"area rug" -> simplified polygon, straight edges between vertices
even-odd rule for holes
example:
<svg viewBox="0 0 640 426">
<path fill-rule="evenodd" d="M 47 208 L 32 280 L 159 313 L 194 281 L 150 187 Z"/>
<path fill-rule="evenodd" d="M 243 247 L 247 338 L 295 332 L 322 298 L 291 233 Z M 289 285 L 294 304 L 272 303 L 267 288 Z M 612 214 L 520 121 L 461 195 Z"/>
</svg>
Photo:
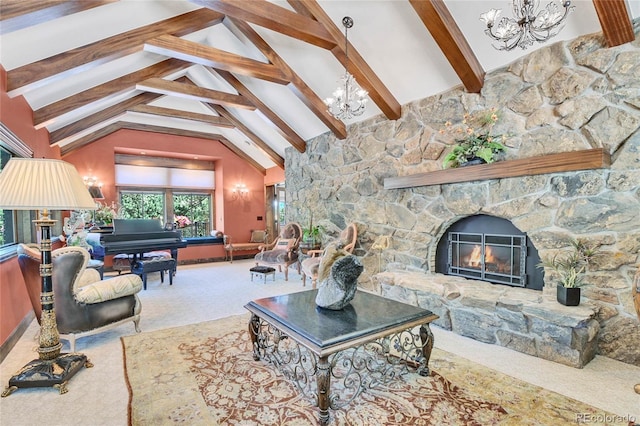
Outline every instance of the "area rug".
<svg viewBox="0 0 640 426">
<path fill-rule="evenodd" d="M 253 360 L 247 324 L 250 318 L 246 315 L 130 336 L 122 337 L 126 379 L 130 390 L 129 411 L 129 425 L 161 425 L 176 424 L 201 425 L 318 425 L 318 411 L 310 398 L 306 397 L 270 363 Z M 331 425 L 345 425 L 554 425 L 577 424 L 577 413 L 590 416 L 590 424 L 611 424 L 597 420 L 607 414 L 591 406 L 516 379 L 436 348 L 430 361 L 431 375 L 427 377 L 407 373 L 398 381 L 367 390 L 346 406 L 338 410 L 331 410 Z"/>
</svg>

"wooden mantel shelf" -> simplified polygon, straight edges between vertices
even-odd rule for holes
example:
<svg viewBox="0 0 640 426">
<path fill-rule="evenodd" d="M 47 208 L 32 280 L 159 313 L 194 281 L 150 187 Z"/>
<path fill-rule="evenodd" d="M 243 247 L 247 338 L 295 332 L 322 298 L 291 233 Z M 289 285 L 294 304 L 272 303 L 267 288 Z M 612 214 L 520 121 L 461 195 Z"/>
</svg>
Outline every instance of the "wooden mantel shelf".
<svg viewBox="0 0 640 426">
<path fill-rule="evenodd" d="M 479 180 L 514 177 L 551 173 L 603 168 L 610 167 L 610 154 L 601 148 L 557 153 L 535 157 L 504 161 L 487 164 L 469 166 L 465 167 L 441 170 L 405 176 L 386 178 L 384 182 L 384 189 L 409 188 L 413 187 L 464 182 Z"/>
</svg>

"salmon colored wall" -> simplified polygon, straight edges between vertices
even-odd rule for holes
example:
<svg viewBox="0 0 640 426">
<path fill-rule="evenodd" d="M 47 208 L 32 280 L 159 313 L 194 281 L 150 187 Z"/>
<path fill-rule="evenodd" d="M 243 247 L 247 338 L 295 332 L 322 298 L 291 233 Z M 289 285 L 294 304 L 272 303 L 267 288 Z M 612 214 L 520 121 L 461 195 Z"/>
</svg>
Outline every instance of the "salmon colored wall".
<svg viewBox="0 0 640 426">
<path fill-rule="evenodd" d="M 95 175 L 103 184 L 103 192 L 108 203 L 116 200 L 114 168 L 115 153 L 122 149 L 145 150 L 151 155 L 170 155 L 178 146 L 180 155 L 187 154 L 214 161 L 216 185 L 214 202 L 216 214 L 214 220 L 215 228 L 233 237 L 235 241 L 249 241 L 251 229 L 265 229 L 265 203 L 264 186 L 284 181 L 284 171 L 277 167 L 268 170 L 266 176 L 220 143 L 215 141 L 132 130 L 120 130 L 64 156 L 64 160 L 74 164 L 81 175 Z M 6 92 L 6 72 L 0 65 L 0 120 L 24 142 L 34 150 L 34 157 L 61 158 L 59 148 L 49 146 L 49 136 L 46 129 L 36 130 L 33 125 L 32 111 L 23 97 L 10 98 Z M 31 309 L 16 257 L 0 263 L 0 345 L 4 343 Z M 208 259 L 224 257 L 224 249 L 221 245 L 211 246 L 190 246 L 179 251 L 178 260 Z M 242 199 L 234 198 L 233 191 L 236 184 L 245 184 L 249 190 L 248 196 Z M 105 265 L 110 265 L 107 258 Z"/>
<path fill-rule="evenodd" d="M 249 240 L 251 229 L 263 229 L 265 213 L 264 184 L 265 180 L 264 175 L 219 142 L 188 137 L 124 129 L 113 133 L 93 143 L 78 149 L 65 156 L 64 160 L 74 164 L 81 175 L 95 175 L 103 184 L 102 190 L 107 204 L 117 200 L 117 191 L 115 187 L 115 171 L 114 166 L 115 154 L 124 150 L 128 153 L 143 151 L 150 155 L 171 155 L 179 147 L 179 155 L 195 156 L 204 160 L 213 160 L 215 165 L 215 196 L 214 200 L 216 215 L 213 222 L 216 228 L 236 238 Z M 246 199 L 234 199 L 233 190 L 236 184 L 245 184 L 250 191 Z M 187 260 L 190 256 L 180 254 L 178 259 Z M 263 216 L 262 222 L 257 220 L 257 216 Z"/>
<path fill-rule="evenodd" d="M 59 148 L 50 148 L 48 132 L 44 129 L 38 130 L 34 129 L 31 109 L 22 96 L 10 98 L 6 92 L 6 72 L 0 65 L 0 121 L 20 139 L 34 151 L 34 157 L 60 158 Z M 16 257 L 11 258 L 0 263 L 0 344 L 4 344 L 13 331 L 32 309 Z"/>
<path fill-rule="evenodd" d="M 266 175 L 264 181 L 264 186 L 269 186 L 285 182 L 285 176 L 284 169 L 278 167 L 274 167 L 266 170 Z"/>
<path fill-rule="evenodd" d="M 0 343 L 4 343 L 11 335 L 15 329 L 23 319 L 32 309 L 16 256 L 4 262 L 0 263 L 0 296 L 0 307 L 1 311 L 0 326 Z"/>
</svg>

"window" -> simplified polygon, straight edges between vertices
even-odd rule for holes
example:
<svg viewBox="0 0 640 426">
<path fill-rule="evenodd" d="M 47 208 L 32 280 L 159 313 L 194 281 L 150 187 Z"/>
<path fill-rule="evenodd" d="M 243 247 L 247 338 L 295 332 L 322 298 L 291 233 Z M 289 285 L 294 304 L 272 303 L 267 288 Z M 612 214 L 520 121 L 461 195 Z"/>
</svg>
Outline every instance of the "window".
<svg viewBox="0 0 640 426">
<path fill-rule="evenodd" d="M 173 193 L 173 209 L 175 217 L 184 217 L 188 218 L 189 225 L 185 226 L 182 231 L 184 237 L 198 237 L 209 236 L 210 229 L 211 207 L 211 198 L 209 194 L 195 193 Z"/>
<path fill-rule="evenodd" d="M 15 220 L 14 211 L 10 210 L 0 210 L 0 247 L 10 244 L 16 243 Z M 2 147 L 0 147 L 0 172 L 4 168 L 6 164 L 12 156 L 10 152 Z"/>
<path fill-rule="evenodd" d="M 32 221 L 38 218 L 39 212 L 35 211 L 20 211 L 4 210 L 0 209 L 0 261 L 15 255 L 15 248 L 12 246 L 19 242 L 33 242 L 37 241 L 37 235 L 35 226 Z M 8 128 L 2 123 L 0 123 L 0 169 L 1 171 L 12 157 L 21 157 L 28 158 L 33 157 L 33 152 L 28 145 L 23 142 Z M 50 218 L 57 221 L 52 228 L 51 233 L 52 237 L 62 234 L 62 226 L 59 220 L 61 216 L 59 211 L 54 211 L 50 213 Z"/>
<path fill-rule="evenodd" d="M 209 236 L 211 228 L 212 208 L 211 195 L 207 193 L 185 192 L 174 192 L 170 189 L 156 190 L 120 190 L 120 214 L 122 218 L 129 219 L 137 218 L 142 219 L 161 219 L 164 224 L 171 224 L 181 230 L 183 237 L 188 238 Z"/>
<path fill-rule="evenodd" d="M 175 227 L 180 229 L 184 238 L 209 237 L 213 215 L 212 195 L 215 188 L 214 161 L 176 159 L 172 158 L 146 156 L 142 158 L 138 156 L 125 154 L 115 154 L 115 184 L 120 188 L 120 199 L 122 218 L 161 218 L 166 227 Z"/>
<path fill-rule="evenodd" d="M 120 212 L 122 218 L 129 219 L 137 218 L 140 219 L 151 219 L 155 218 L 164 220 L 165 214 L 164 192 L 126 191 L 120 191 Z"/>
</svg>

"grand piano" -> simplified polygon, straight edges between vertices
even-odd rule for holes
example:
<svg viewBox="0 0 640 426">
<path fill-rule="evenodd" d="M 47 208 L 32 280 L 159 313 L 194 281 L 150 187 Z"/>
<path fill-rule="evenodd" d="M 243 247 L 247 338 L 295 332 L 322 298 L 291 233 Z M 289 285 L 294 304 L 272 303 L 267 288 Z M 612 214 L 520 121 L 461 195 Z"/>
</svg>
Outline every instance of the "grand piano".
<svg viewBox="0 0 640 426">
<path fill-rule="evenodd" d="M 113 228 L 113 233 L 109 234 L 102 234 L 100 238 L 101 243 L 104 248 L 105 255 L 127 254 L 132 256 L 132 264 L 145 253 L 158 250 L 170 250 L 173 258 L 177 261 L 178 249 L 186 247 L 187 243 L 179 231 L 172 231 L 164 230 L 160 221 L 156 219 L 114 219 Z"/>
</svg>

